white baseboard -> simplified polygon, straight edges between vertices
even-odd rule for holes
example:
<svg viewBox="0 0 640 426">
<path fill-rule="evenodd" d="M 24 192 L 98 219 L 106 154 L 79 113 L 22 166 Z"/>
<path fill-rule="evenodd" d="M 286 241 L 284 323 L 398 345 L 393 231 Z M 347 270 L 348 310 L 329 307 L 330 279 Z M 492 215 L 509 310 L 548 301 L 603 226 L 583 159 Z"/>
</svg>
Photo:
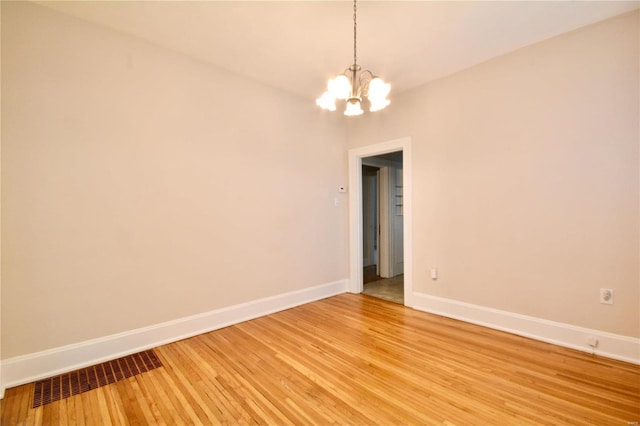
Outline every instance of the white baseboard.
<svg viewBox="0 0 640 426">
<path fill-rule="evenodd" d="M 2 373 L 0 385 L 0 399 L 4 396 L 5 389 L 103 362 L 207 332 L 297 306 L 346 292 L 348 280 L 342 280 L 240 304 L 147 327 L 35 353 L 2 360 L 0 366 Z"/>
<path fill-rule="evenodd" d="M 412 293 L 412 308 L 514 334 L 610 358 L 640 365 L 640 339 L 600 331 L 513 313 L 420 293 Z M 593 350 L 587 343 L 588 337 L 595 337 L 598 341 L 598 346 Z"/>
</svg>

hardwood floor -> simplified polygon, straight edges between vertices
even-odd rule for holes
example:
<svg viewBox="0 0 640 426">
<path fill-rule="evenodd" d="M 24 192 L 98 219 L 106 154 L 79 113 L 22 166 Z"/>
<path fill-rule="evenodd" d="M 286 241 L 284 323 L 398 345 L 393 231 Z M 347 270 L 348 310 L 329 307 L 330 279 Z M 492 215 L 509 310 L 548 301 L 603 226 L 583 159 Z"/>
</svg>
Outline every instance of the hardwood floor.
<svg viewBox="0 0 640 426">
<path fill-rule="evenodd" d="M 412 310 L 400 305 L 362 295 L 343 294 L 154 349 L 164 366 L 88 392 L 32 409 L 33 384 L 8 389 L 1 404 L 2 425 L 31 424 L 270 424 L 359 424 L 465 424 L 573 424 L 621 425 L 640 420 L 640 366 L 611 360 Z"/>
</svg>

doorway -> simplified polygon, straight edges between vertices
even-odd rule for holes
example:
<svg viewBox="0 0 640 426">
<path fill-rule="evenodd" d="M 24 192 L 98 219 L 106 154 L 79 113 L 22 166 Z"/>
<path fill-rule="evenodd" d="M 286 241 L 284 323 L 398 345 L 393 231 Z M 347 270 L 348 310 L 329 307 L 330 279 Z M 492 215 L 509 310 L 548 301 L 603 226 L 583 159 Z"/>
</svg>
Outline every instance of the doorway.
<svg viewBox="0 0 640 426">
<path fill-rule="evenodd" d="M 402 166 L 396 171 L 395 176 L 398 181 L 402 182 L 402 190 L 398 192 L 390 192 L 386 195 L 392 194 L 403 202 L 396 204 L 394 200 L 390 204 L 402 217 L 402 226 L 399 231 L 401 238 L 395 246 L 396 252 L 402 252 L 402 262 L 389 262 L 390 257 L 384 254 L 385 240 L 390 238 L 388 233 L 392 226 L 381 226 L 377 239 L 378 245 L 376 270 L 382 279 L 386 273 L 390 279 L 403 273 L 403 282 L 402 286 L 405 306 L 413 306 L 412 282 L 412 218 L 411 205 L 412 201 L 411 160 L 411 138 L 407 137 L 391 141 L 349 150 L 349 224 L 349 255 L 350 253 L 348 291 L 352 293 L 362 293 L 364 288 L 363 210 L 362 165 L 368 165 L 379 168 L 378 191 L 385 193 L 384 173 L 390 173 L 390 169 L 380 165 L 371 164 L 367 157 L 375 157 L 397 152 L 401 152 L 402 158 Z M 385 223 L 384 215 L 389 213 L 389 208 L 381 208 L 378 212 L 379 224 Z M 378 204 L 392 197 L 378 195 Z"/>
<path fill-rule="evenodd" d="M 362 158 L 362 225 L 363 293 L 369 295 L 404 305 L 403 242 L 403 187 L 402 183 L 403 155 L 402 151 L 395 152 Z"/>
</svg>

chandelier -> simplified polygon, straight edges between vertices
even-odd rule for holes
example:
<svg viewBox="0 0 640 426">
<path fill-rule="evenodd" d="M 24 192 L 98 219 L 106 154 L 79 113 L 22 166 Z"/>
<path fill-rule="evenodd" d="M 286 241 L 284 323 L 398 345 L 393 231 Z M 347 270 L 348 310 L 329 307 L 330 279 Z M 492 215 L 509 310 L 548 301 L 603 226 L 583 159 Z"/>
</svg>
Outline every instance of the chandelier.
<svg viewBox="0 0 640 426">
<path fill-rule="evenodd" d="M 322 108 L 331 111 L 336 111 L 336 99 L 346 100 L 346 108 L 344 114 L 348 116 L 355 116 L 363 114 L 361 104 L 365 96 L 368 100 L 370 105 L 370 111 L 372 112 L 384 109 L 391 102 L 387 99 L 390 89 L 390 84 L 386 83 L 379 77 L 374 75 L 371 71 L 367 70 L 360 72 L 361 68 L 357 63 L 357 51 L 356 47 L 357 37 L 357 11 L 356 0 L 354 0 L 353 9 L 354 34 L 353 53 L 354 57 L 353 64 L 349 67 L 341 74 L 334 78 L 328 81 L 327 91 L 323 93 L 321 97 L 316 100 L 316 104 Z"/>
</svg>

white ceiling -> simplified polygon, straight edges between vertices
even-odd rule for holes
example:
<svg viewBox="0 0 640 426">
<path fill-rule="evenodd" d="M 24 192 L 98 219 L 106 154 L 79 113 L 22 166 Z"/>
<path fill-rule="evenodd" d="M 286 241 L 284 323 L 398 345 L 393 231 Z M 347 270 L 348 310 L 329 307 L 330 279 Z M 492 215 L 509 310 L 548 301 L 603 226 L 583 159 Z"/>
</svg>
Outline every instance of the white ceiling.
<svg viewBox="0 0 640 426">
<path fill-rule="evenodd" d="M 308 98 L 314 99 L 323 92 L 328 78 L 341 72 L 353 62 L 353 4 L 348 1 L 288 1 L 282 2 L 260 1 L 72 1 L 68 2 L 37 2 L 46 6 L 150 41 L 237 73 Z M 362 1 L 358 2 L 358 63 L 391 83 L 393 92 L 398 93 L 528 45 L 637 8 L 640 2 L 590 1 Z"/>
</svg>

